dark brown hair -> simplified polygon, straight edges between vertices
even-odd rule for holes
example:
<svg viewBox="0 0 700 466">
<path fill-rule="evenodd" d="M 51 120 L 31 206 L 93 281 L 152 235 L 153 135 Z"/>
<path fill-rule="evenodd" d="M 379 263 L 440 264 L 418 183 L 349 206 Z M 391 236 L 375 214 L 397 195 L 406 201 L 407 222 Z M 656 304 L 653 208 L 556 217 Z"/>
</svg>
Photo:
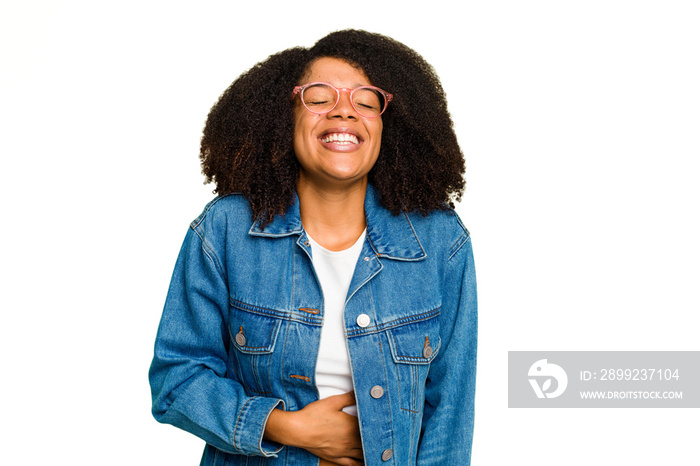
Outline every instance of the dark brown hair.
<svg viewBox="0 0 700 466">
<path fill-rule="evenodd" d="M 369 174 L 369 182 L 378 190 L 383 205 L 395 214 L 404 211 L 417 211 L 426 214 L 433 210 L 454 207 L 454 202 L 460 200 L 464 187 L 464 158 L 457 142 L 443 89 L 432 67 L 412 49 L 386 36 L 357 30 L 344 30 L 327 35 L 310 48 L 292 48 L 271 56 L 237 78 L 222 95 L 209 113 L 201 143 L 200 157 L 206 182 L 215 182 L 214 192 L 221 195 L 238 191 L 249 199 L 254 218 L 262 216 L 263 223 L 270 222 L 275 215 L 284 213 L 294 200 L 298 166 L 293 147 L 293 102 L 290 98 L 291 92 L 314 60 L 323 57 L 339 58 L 363 70 L 373 84 L 395 95 L 383 117 L 382 144 L 377 162 Z"/>
</svg>

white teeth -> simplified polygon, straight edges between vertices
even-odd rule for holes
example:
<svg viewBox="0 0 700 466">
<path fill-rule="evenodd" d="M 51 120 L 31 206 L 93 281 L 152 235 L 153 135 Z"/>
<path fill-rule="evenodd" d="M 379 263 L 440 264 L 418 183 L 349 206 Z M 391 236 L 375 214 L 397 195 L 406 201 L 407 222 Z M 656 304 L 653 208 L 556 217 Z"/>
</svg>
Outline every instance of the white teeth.
<svg viewBox="0 0 700 466">
<path fill-rule="evenodd" d="M 346 143 L 359 144 L 359 140 L 355 135 L 347 133 L 331 133 L 326 135 L 321 139 L 325 143 L 329 143 L 333 142 L 338 143 Z"/>
</svg>

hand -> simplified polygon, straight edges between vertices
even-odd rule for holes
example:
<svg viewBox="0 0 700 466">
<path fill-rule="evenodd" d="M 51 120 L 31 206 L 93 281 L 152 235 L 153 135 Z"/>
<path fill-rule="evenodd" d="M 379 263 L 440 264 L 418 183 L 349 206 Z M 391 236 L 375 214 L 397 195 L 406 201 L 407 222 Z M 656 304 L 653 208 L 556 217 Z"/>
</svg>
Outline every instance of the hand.
<svg viewBox="0 0 700 466">
<path fill-rule="evenodd" d="M 331 396 L 308 405 L 298 412 L 302 425 L 308 429 L 309 437 L 309 444 L 303 448 L 331 464 L 346 466 L 354 466 L 364 464 L 358 417 L 342 412 L 343 408 L 356 404 L 353 391 L 341 395 Z"/>
<path fill-rule="evenodd" d="M 289 412 L 274 410 L 268 419 L 265 432 L 265 437 L 270 440 L 287 445 L 303 448 L 322 459 L 321 464 L 334 464 L 344 466 L 360 466 L 364 463 L 358 418 L 341 411 L 344 407 L 356 404 L 353 391 L 341 395 L 331 396 L 309 404 L 299 411 Z"/>
</svg>

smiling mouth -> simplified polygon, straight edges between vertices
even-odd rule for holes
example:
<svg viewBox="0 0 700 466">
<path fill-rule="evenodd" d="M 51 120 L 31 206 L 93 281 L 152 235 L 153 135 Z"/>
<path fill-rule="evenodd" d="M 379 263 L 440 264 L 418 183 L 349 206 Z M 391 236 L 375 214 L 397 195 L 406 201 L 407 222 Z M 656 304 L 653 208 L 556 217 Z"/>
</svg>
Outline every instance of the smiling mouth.
<svg viewBox="0 0 700 466">
<path fill-rule="evenodd" d="M 325 143 L 331 143 L 343 145 L 356 145 L 360 143 L 359 138 L 353 134 L 347 133 L 329 133 L 322 136 L 320 140 Z"/>
</svg>

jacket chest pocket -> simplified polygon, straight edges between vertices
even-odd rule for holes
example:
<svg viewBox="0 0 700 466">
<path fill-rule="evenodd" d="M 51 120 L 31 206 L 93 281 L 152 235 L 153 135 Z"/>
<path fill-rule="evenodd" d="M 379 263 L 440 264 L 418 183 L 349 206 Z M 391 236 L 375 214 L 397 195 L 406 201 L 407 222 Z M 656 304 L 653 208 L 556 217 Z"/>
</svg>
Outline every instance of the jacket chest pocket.
<svg viewBox="0 0 700 466">
<path fill-rule="evenodd" d="M 416 413 L 421 412 L 424 404 L 424 391 L 430 364 L 439 352 L 440 344 L 438 312 L 432 318 L 398 326 L 386 331 L 398 382 L 400 403 L 401 409 Z"/>
<path fill-rule="evenodd" d="M 281 324 L 281 319 L 234 307 L 231 311 L 229 329 L 231 341 L 232 362 L 241 382 L 249 395 L 267 396 L 271 394 L 271 367 L 273 360 L 275 345 Z"/>
</svg>

